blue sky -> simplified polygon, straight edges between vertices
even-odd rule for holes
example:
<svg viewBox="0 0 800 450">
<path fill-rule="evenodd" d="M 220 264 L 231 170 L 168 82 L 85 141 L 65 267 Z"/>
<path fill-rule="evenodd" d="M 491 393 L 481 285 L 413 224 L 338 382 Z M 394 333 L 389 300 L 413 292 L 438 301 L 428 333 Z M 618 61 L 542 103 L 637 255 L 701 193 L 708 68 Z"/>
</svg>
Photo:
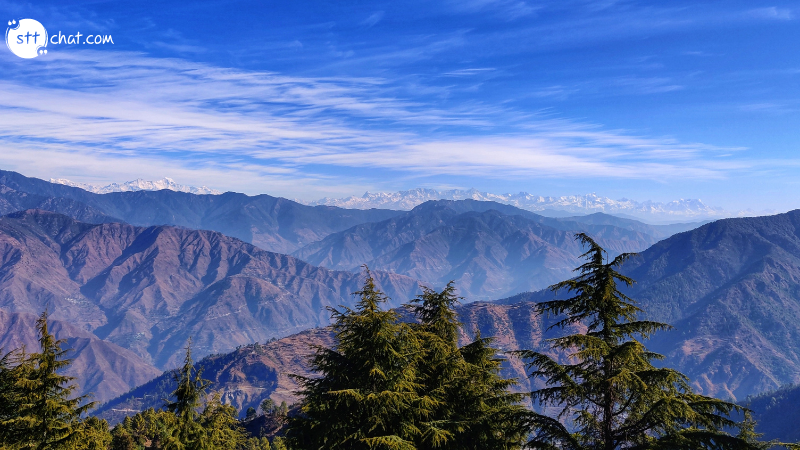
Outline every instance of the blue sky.
<svg viewBox="0 0 800 450">
<path fill-rule="evenodd" d="M 786 210 L 800 207 L 800 132 L 800 6 L 797 2 L 721 1 L 692 2 L 460 0 L 392 2 L 264 1 L 132 2 L 0 2 L 7 19 L 34 18 L 51 33 L 111 34 L 114 45 L 50 45 L 46 56 L 24 61 L 4 49 L 0 54 L 0 167 L 33 176 L 99 183 L 170 176 L 180 183 L 306 199 L 423 187 L 471 188 L 497 193 L 525 191 L 542 195 L 597 194 L 615 198 L 664 201 L 693 197 L 727 209 Z"/>
</svg>

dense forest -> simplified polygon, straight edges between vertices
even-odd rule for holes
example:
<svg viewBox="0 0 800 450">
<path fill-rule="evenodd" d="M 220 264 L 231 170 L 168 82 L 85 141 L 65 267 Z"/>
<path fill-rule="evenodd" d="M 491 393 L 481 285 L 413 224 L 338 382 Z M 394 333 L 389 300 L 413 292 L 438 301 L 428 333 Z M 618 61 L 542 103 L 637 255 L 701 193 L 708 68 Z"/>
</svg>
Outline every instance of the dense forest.
<svg viewBox="0 0 800 450">
<path fill-rule="evenodd" d="M 492 346 L 492 338 L 477 335 L 473 341 L 460 347 L 457 339 L 460 326 L 454 308 L 458 301 L 453 282 L 440 291 L 427 288 L 406 306 L 417 321 L 403 321 L 396 310 L 385 308 L 388 299 L 377 287 L 369 271 L 353 308 L 332 309 L 336 345 L 316 348 L 310 361 L 315 377 L 299 377 L 301 402 L 292 406 L 265 401 L 258 410 L 252 407 L 241 421 L 237 409 L 225 404 L 192 362 L 190 341 L 182 367 L 174 373 L 176 387 L 160 408 L 141 411 L 110 428 L 107 422 L 88 415 L 94 405 L 87 396 L 74 396 L 75 380 L 60 373 L 71 363 L 63 344 L 50 333 L 46 311 L 37 322 L 40 351 L 30 354 L 23 348 L 4 353 L 0 361 L 0 449 L 298 449 L 576 449 L 765 449 L 773 447 L 800 448 L 797 444 L 759 441 L 750 412 L 739 405 L 694 393 L 687 377 L 674 369 L 653 365 L 663 357 L 648 350 L 642 342 L 670 325 L 638 319 L 643 311 L 618 289 L 635 281 L 617 272 L 630 253 L 611 258 L 591 237 L 578 233 L 577 238 L 588 249 L 575 277 L 552 286 L 553 291 L 567 293 L 570 298 L 539 303 L 538 312 L 559 318 L 556 329 L 581 323 L 586 331 L 549 340 L 552 349 L 571 356 L 563 363 L 544 353 L 523 349 L 504 354 Z M 522 358 L 527 364 L 529 376 L 540 381 L 541 388 L 526 394 L 510 393 L 515 380 L 501 377 L 499 368 L 506 357 Z M 523 407 L 526 396 L 535 408 Z"/>
</svg>

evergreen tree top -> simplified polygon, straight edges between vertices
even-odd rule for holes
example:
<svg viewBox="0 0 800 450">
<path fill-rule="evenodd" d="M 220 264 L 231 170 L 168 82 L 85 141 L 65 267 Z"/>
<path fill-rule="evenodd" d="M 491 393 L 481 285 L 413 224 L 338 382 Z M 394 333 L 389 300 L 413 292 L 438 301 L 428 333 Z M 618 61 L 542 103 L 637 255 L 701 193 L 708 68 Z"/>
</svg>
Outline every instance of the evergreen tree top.
<svg viewBox="0 0 800 450">
<path fill-rule="evenodd" d="M 563 319 L 550 326 L 562 328 L 574 324 L 581 323 L 587 326 L 587 336 L 601 338 L 608 344 L 618 343 L 637 334 L 646 339 L 656 331 L 671 329 L 670 325 L 657 322 L 636 320 L 642 311 L 636 302 L 619 290 L 619 283 L 630 288 L 636 281 L 618 272 L 618 268 L 636 253 L 623 253 L 610 260 L 606 251 L 585 233 L 577 233 L 574 238 L 590 248 L 580 256 L 588 261 L 573 270 L 580 274 L 574 278 L 557 283 L 549 288 L 554 292 L 565 290 L 576 294 L 567 300 L 554 300 L 537 304 L 537 310 L 541 313 L 557 316 L 566 315 Z"/>
</svg>

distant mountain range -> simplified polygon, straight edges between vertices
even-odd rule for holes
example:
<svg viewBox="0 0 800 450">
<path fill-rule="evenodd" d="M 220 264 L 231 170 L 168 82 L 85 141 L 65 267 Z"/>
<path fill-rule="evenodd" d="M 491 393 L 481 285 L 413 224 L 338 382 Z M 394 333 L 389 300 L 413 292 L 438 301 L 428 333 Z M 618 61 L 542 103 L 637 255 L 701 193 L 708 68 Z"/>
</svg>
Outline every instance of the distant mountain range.
<svg viewBox="0 0 800 450">
<path fill-rule="evenodd" d="M 325 198 L 311 202 L 297 201 L 311 206 L 333 206 L 349 209 L 386 209 L 407 211 L 427 201 L 436 200 L 467 200 L 490 201 L 513 206 L 547 216 L 558 217 L 578 214 L 582 215 L 600 212 L 613 215 L 626 216 L 656 223 L 668 223 L 684 221 L 696 221 L 732 217 L 758 215 L 752 211 L 727 211 L 721 208 L 707 205 L 700 199 L 680 199 L 669 202 L 637 201 L 624 198 L 616 200 L 594 194 L 562 196 L 540 196 L 522 192 L 515 194 L 496 194 L 470 189 L 441 190 L 418 188 L 399 192 L 381 192 L 341 198 Z M 169 190 L 202 195 L 219 195 L 223 192 L 203 186 L 199 187 L 178 184 L 172 179 L 167 177 L 156 181 L 138 179 L 119 184 L 113 183 L 104 186 L 75 182 L 62 178 L 50 178 L 51 183 L 75 187 L 97 194 L 125 192 Z"/>
<path fill-rule="evenodd" d="M 86 183 L 80 183 L 61 178 L 50 178 L 51 183 L 80 188 L 87 191 L 98 194 L 103 194 L 117 192 L 154 191 L 165 189 L 175 191 L 203 195 L 219 195 L 223 193 L 217 190 L 211 189 L 205 186 L 198 187 L 178 184 L 171 178 L 166 177 L 156 181 L 147 181 L 142 179 L 138 179 L 120 184 L 118 183 L 112 183 L 104 186 L 100 186 Z"/>
<path fill-rule="evenodd" d="M 379 208 L 402 210 L 409 210 L 427 201 L 434 200 L 466 200 L 492 201 L 551 216 L 559 216 L 600 212 L 617 215 L 627 215 L 647 221 L 666 222 L 694 221 L 739 216 L 756 215 L 750 211 L 734 212 L 707 205 L 698 199 L 681 199 L 665 203 L 648 201 L 640 202 L 627 199 L 614 200 L 594 194 L 563 196 L 538 196 L 523 192 L 516 194 L 493 194 L 472 189 L 466 190 L 440 190 L 418 188 L 410 190 L 390 193 L 383 192 L 375 193 L 366 192 L 362 197 L 353 196 L 344 198 L 327 198 L 307 203 L 311 205 L 324 205 L 358 209 Z"/>
<path fill-rule="evenodd" d="M 763 440 L 777 439 L 786 442 L 800 442 L 800 427 L 797 422 L 800 417 L 800 385 L 793 386 L 786 386 L 778 390 L 769 392 L 747 399 L 741 403 L 751 409 L 758 424 L 757 431 L 764 434 Z"/>
<path fill-rule="evenodd" d="M 538 290 L 570 276 L 573 268 L 579 265 L 578 256 L 584 251 L 573 237 L 576 232 L 587 232 L 594 236 L 613 254 L 642 251 L 660 239 L 654 236 L 694 228 L 697 224 L 668 229 L 601 214 L 567 219 L 550 218 L 503 204 L 470 200 L 454 201 L 428 201 L 406 213 L 382 221 L 357 225 L 347 230 L 332 234 L 293 253 L 297 257 L 316 265 L 333 269 L 354 271 L 364 264 L 376 269 L 405 275 L 440 287 L 455 279 L 459 294 L 471 301 L 501 298 L 520 292 Z"/>
<path fill-rule="evenodd" d="M 283 253 L 290 253 L 310 243 L 317 241 L 334 232 L 344 230 L 361 223 L 384 220 L 401 212 L 381 209 L 365 210 L 349 210 L 335 207 L 303 205 L 293 201 L 267 195 L 250 196 L 231 192 L 220 195 L 199 195 L 168 190 L 152 191 L 119 192 L 104 194 L 95 194 L 82 189 L 26 177 L 18 173 L 0 170 L 0 214 L 31 208 L 45 209 L 65 214 L 82 221 L 97 223 L 110 221 L 125 222 L 139 226 L 168 225 L 217 231 L 253 244 L 263 249 Z"/>
</svg>

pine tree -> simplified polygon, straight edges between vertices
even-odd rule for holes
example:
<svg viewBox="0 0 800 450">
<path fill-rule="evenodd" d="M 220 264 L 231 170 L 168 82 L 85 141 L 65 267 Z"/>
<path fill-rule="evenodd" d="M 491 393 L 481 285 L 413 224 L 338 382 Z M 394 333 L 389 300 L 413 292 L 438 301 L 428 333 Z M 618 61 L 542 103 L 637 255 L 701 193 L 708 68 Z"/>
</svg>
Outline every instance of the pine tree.
<svg viewBox="0 0 800 450">
<path fill-rule="evenodd" d="M 131 417 L 127 417 L 112 430 L 111 450 L 133 450 L 143 448 L 149 442 L 149 447 L 154 449 L 173 448 L 184 448 L 183 443 L 173 436 L 179 424 L 177 415 L 166 411 L 150 408 Z"/>
<path fill-rule="evenodd" d="M 635 301 L 619 291 L 619 283 L 629 286 L 635 281 L 617 272 L 618 267 L 632 255 L 622 254 L 608 262 L 605 251 L 587 235 L 579 234 L 575 237 L 590 248 L 583 256 L 588 261 L 576 269 L 578 276 L 550 287 L 555 293 L 562 289 L 575 293 L 572 298 L 541 303 L 537 306 L 541 313 L 566 316 L 552 326 L 561 328 L 575 324 L 584 324 L 587 328 L 586 333 L 563 336 L 549 341 L 554 350 L 570 353 L 572 364 L 562 364 L 542 353 L 526 350 L 517 353 L 527 360 L 531 378 L 544 378 L 546 387 L 530 393 L 533 400 L 543 405 L 561 409 L 556 417 L 533 413 L 530 446 L 537 449 L 595 449 L 602 450 L 625 449 L 753 449 L 760 448 L 747 439 L 728 433 L 742 428 L 742 424 L 732 420 L 731 414 L 743 410 L 738 405 L 693 393 L 686 376 L 671 368 L 657 368 L 651 363 L 664 357 L 647 350 L 641 341 L 658 331 L 669 329 L 667 324 L 638 319 L 642 312 Z"/>
<path fill-rule="evenodd" d="M 81 422 L 78 428 L 77 437 L 70 446 L 65 447 L 65 450 L 107 450 L 111 444 L 113 438 L 109 430 L 108 423 L 104 420 L 93 417 L 89 417 Z"/>
<path fill-rule="evenodd" d="M 496 358 L 497 350 L 491 347 L 491 339 L 481 338 L 479 334 L 474 342 L 462 348 L 458 349 L 458 331 L 461 326 L 454 308 L 458 301 L 452 281 L 440 292 L 427 288 L 412 302 L 413 311 L 420 323 L 415 329 L 419 334 L 425 352 L 418 368 L 423 388 L 422 393 L 437 400 L 437 405 L 428 421 L 427 433 L 418 442 L 418 448 L 439 448 L 447 450 L 476 449 L 517 449 L 524 443 L 526 410 L 519 404 L 523 397 L 518 394 L 509 394 L 508 390 L 516 381 L 502 378 L 499 373 L 503 358 Z"/>
<path fill-rule="evenodd" d="M 288 450 L 285 440 L 283 437 L 275 437 L 272 443 L 272 449 L 275 450 Z"/>
<path fill-rule="evenodd" d="M 66 358 L 67 350 L 62 349 L 65 340 L 58 340 L 49 332 L 47 320 L 49 316 L 45 310 L 37 320 L 36 325 L 39 336 L 40 352 L 27 355 L 12 371 L 15 379 L 14 394 L 17 410 L 13 417 L 5 421 L 3 426 L 10 435 L 10 444 L 22 447 L 35 448 L 39 450 L 68 448 L 80 436 L 81 416 L 94 406 L 94 402 L 87 402 L 88 395 L 70 398 L 76 387 L 73 383 L 74 378 L 59 373 L 68 367 L 73 360 Z"/>
<path fill-rule="evenodd" d="M 25 369 L 19 366 L 25 360 L 24 353 L 19 350 L 14 350 L 3 355 L 0 359 L 0 449 L 4 445 L 18 440 L 19 427 L 15 427 L 13 422 L 19 415 L 19 411 L 20 391 L 17 385 L 21 371 Z"/>
<path fill-rule="evenodd" d="M 175 400 L 166 404 L 167 410 L 177 416 L 177 424 L 168 440 L 168 447 L 192 449 L 200 449 L 205 448 L 204 431 L 198 420 L 198 410 L 202 399 L 209 384 L 208 380 L 202 379 L 202 369 L 195 370 L 191 354 L 191 338 L 187 344 L 184 364 L 174 376 L 177 386 L 171 395 Z"/>
<path fill-rule="evenodd" d="M 301 386 L 304 399 L 300 415 L 291 421 L 288 434 L 292 439 L 292 449 L 415 449 L 414 442 L 423 432 L 420 426 L 434 405 L 429 398 L 418 395 L 416 368 L 420 354 L 420 346 L 408 324 L 398 323 L 398 313 L 380 309 L 387 299 L 376 287 L 369 271 L 363 289 L 357 293 L 359 300 L 355 309 L 332 310 L 334 321 L 333 328 L 337 343 L 333 349 L 319 347 L 311 360 L 311 368 L 320 374 L 319 378 L 296 377 Z"/>
<path fill-rule="evenodd" d="M 256 418 L 256 409 L 252 407 L 249 407 L 246 412 L 246 416 L 245 419 L 246 421 L 250 421 Z"/>
<path fill-rule="evenodd" d="M 517 384 L 516 380 L 500 377 L 501 366 L 505 359 L 497 356 L 498 350 L 492 347 L 493 338 L 482 338 L 477 331 L 473 342 L 461 348 L 460 352 L 467 365 L 466 375 L 456 381 L 454 389 L 457 395 L 453 400 L 453 408 L 469 426 L 456 437 L 456 449 L 471 450 L 487 449 L 508 450 L 522 448 L 527 436 L 527 420 L 530 413 L 520 404 L 524 395 L 509 393 L 510 389 Z"/>
<path fill-rule="evenodd" d="M 252 437 L 247 440 L 243 450 L 271 450 L 269 440 L 265 437 L 258 438 Z"/>
<path fill-rule="evenodd" d="M 222 404 L 220 393 L 214 393 L 204 409 L 200 418 L 202 427 L 204 431 L 204 444 L 209 448 L 217 450 L 235 450 L 244 447 L 247 442 L 247 437 L 246 433 L 237 420 L 237 412 L 235 408 L 229 405 Z"/>
<path fill-rule="evenodd" d="M 266 415 L 272 415 L 276 413 L 276 409 L 277 407 L 275 401 L 270 398 L 267 398 L 261 402 L 260 406 L 263 414 Z"/>
<path fill-rule="evenodd" d="M 458 301 L 452 281 L 440 293 L 423 285 L 421 294 L 409 305 L 420 324 L 411 326 L 421 344 L 422 357 L 417 368 L 421 394 L 437 400 L 426 423 L 425 432 L 416 441 L 418 448 L 454 448 L 456 436 L 465 430 L 468 425 L 463 417 L 454 409 L 455 403 L 462 394 L 456 381 L 465 377 L 467 369 L 466 364 L 458 349 L 458 331 L 461 325 L 454 308 Z"/>
</svg>

